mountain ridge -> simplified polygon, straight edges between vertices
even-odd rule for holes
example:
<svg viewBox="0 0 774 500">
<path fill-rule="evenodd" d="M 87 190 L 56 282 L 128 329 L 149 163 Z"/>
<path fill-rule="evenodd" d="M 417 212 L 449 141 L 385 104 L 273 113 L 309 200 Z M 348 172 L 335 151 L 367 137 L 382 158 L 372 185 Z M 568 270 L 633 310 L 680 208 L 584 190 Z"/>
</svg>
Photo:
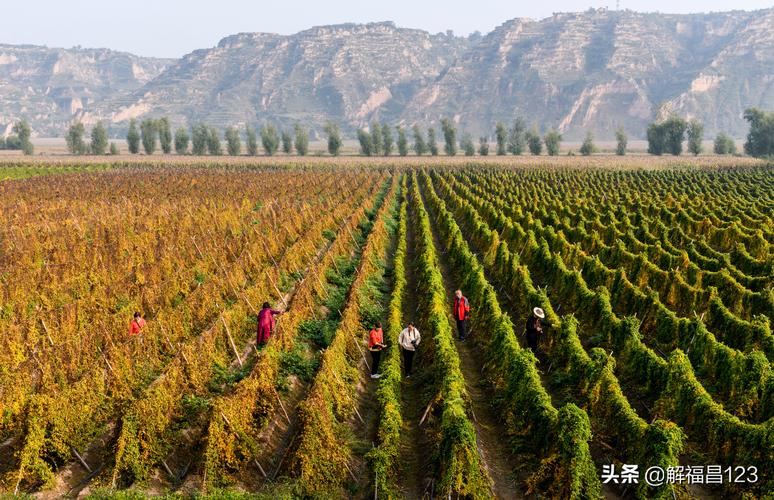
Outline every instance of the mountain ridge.
<svg viewBox="0 0 774 500">
<path fill-rule="evenodd" d="M 104 120 L 114 134 L 122 132 L 131 118 L 167 116 L 177 125 L 205 122 L 221 127 L 274 122 L 286 128 L 300 121 L 318 133 L 327 120 L 338 121 L 347 135 L 375 120 L 410 126 L 415 123 L 436 126 L 443 115 L 455 119 L 466 133 L 491 135 L 496 121 L 510 122 L 518 115 L 544 129 L 556 127 L 570 139 L 582 137 L 588 129 L 604 140 L 619 126 L 624 126 L 632 137 L 643 137 L 648 122 L 673 112 L 703 121 L 709 135 L 722 130 L 739 137 L 747 130 L 741 114 L 746 107 L 774 108 L 774 8 L 759 10 L 696 14 L 664 14 L 600 9 L 555 14 L 545 19 L 514 18 L 504 22 L 488 33 L 463 36 L 399 27 L 392 21 L 315 26 L 291 35 L 271 33 L 239 33 L 222 38 L 215 47 L 196 50 L 176 60 L 146 58 L 108 49 L 48 49 L 0 44 L 0 134 L 24 114 L 38 135 L 63 135 L 68 123 L 76 118 L 88 125 Z M 22 60 L 25 50 L 34 52 Z"/>
</svg>

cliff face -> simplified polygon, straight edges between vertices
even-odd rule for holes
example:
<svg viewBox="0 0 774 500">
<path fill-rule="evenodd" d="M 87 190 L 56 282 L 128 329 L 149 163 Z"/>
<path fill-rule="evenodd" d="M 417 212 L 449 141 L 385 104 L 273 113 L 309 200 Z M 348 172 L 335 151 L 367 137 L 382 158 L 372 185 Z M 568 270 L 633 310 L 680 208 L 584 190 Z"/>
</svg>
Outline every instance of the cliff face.
<svg viewBox="0 0 774 500">
<path fill-rule="evenodd" d="M 747 129 L 741 115 L 746 106 L 772 107 L 774 92 L 771 82 L 774 75 L 774 9 L 755 13 L 740 12 L 684 16 L 602 11 L 556 15 L 543 21 L 514 20 L 500 26 L 467 52 L 437 81 L 416 95 L 404 114 L 408 120 L 437 118 L 442 115 L 453 115 L 463 125 L 475 131 L 492 129 L 490 124 L 498 120 L 510 121 L 517 114 L 546 127 L 556 127 L 570 137 L 580 138 L 587 129 L 602 137 L 610 137 L 620 124 L 639 137 L 653 118 L 671 111 L 704 120 L 708 131 L 725 130 L 740 136 Z"/>
<path fill-rule="evenodd" d="M 339 121 L 347 133 L 376 119 L 404 125 L 437 123 L 443 115 L 455 118 L 463 129 L 477 135 L 491 133 L 496 120 L 509 122 L 518 115 L 545 128 L 557 127 L 571 140 L 592 129 L 600 139 L 609 137 L 620 124 L 634 136 L 643 137 L 648 121 L 672 111 L 704 121 L 708 134 L 723 130 L 740 137 L 748 128 L 740 115 L 747 106 L 774 108 L 774 10 L 685 15 L 648 14 L 602 10 L 559 14 L 543 20 L 513 19 L 486 35 L 465 38 L 395 27 L 392 23 L 353 24 L 319 27 L 288 36 L 248 33 L 226 37 L 215 48 L 196 51 L 176 61 L 155 60 L 107 51 L 65 50 L 0 46 L 0 127 L 19 115 L 28 117 L 39 134 L 62 134 L 68 120 L 75 116 L 88 124 L 105 119 L 116 131 L 125 127 L 128 119 L 167 115 L 176 124 L 207 122 L 221 127 L 273 121 L 286 127 L 300 121 L 319 131 L 327 120 Z"/>
<path fill-rule="evenodd" d="M 358 126 L 373 118 L 397 120 L 415 94 L 429 84 L 466 49 L 467 39 L 443 35 L 432 35 L 420 30 L 398 29 L 391 22 L 365 25 L 343 25 L 315 28 L 290 36 L 267 34 L 239 34 L 224 39 L 213 49 L 195 51 L 171 66 L 157 78 L 133 94 L 134 100 L 127 106 L 119 109 L 110 101 L 97 106 L 88 119 L 107 118 L 120 121 L 150 113 L 170 116 L 173 121 L 193 123 L 203 121 L 221 126 L 255 123 L 271 120 L 288 127 L 298 120 L 320 128 L 328 119 L 343 122 L 345 128 Z"/>
<path fill-rule="evenodd" d="M 170 61 L 161 59 L 145 58 L 105 49 L 53 49 L 37 46 L 13 46 L 0 44 L 0 134 L 10 130 L 11 124 L 21 117 L 28 119 L 36 133 L 44 135 L 63 135 L 63 127 L 75 117 L 80 117 L 86 110 L 109 97 L 125 96 L 157 77 Z"/>
</svg>

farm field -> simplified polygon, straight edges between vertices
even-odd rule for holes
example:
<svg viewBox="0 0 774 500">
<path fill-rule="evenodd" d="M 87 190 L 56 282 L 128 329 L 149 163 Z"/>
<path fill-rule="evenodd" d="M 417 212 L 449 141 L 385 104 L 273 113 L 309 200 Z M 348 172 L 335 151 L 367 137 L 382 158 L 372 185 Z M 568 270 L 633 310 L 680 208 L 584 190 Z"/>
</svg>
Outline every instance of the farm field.
<svg viewBox="0 0 774 500">
<path fill-rule="evenodd" d="M 275 158 L 119 159 L 14 159 L 0 165 L 0 475 L 0 492 L 50 498 L 127 494 L 342 498 L 764 498 L 774 493 L 774 335 L 774 166 L 747 159 L 556 158 L 482 159 Z M 423 335 L 411 379 L 403 376 L 397 335 L 412 320 Z M 645 484 L 647 467 L 706 475 L 717 466 L 723 484 L 692 484 L 686 477 Z M 368 331 L 376 320 L 383 324 L 386 343 L 379 380 L 369 378 Z M 470 340 L 458 342 L 451 307 L 455 289 L 462 289 L 471 305 Z M 282 312 L 270 342 L 256 345 L 256 314 L 265 300 Z M 548 326 L 535 353 L 528 349 L 523 326 L 535 306 L 544 309 Z M 606 466 L 639 465 L 639 482 L 605 481 Z M 141 311 L 148 324 L 140 336 L 127 335 L 133 311 Z"/>
</svg>

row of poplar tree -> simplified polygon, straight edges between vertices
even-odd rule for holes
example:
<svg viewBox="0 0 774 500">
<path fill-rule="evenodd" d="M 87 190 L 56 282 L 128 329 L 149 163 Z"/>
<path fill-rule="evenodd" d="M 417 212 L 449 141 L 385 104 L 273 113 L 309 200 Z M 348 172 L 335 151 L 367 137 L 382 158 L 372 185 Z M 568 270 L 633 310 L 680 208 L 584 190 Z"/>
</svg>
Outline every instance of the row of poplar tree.
<svg viewBox="0 0 774 500">
<path fill-rule="evenodd" d="M 152 154 L 159 149 L 164 153 L 203 155 L 223 155 L 224 151 L 220 133 L 215 127 L 204 124 L 195 125 L 190 129 L 181 126 L 173 134 L 168 118 L 142 120 L 139 124 L 131 119 L 126 139 L 130 153 L 137 154 L 142 149 L 147 154 Z M 360 129 L 357 133 L 361 154 L 368 156 L 391 155 L 395 152 L 406 157 L 412 149 L 416 155 L 440 155 L 440 150 L 435 128 L 431 126 L 425 131 L 418 124 L 411 127 L 410 132 L 401 125 L 393 127 L 385 123 L 373 122 L 368 129 Z M 704 125 L 696 120 L 687 120 L 673 115 L 662 121 L 651 123 L 647 130 L 648 153 L 655 155 L 681 155 L 685 141 L 689 153 L 697 155 L 703 150 Z M 563 136 L 554 128 L 541 136 L 536 125 L 528 128 L 524 119 L 518 117 L 510 127 L 501 122 L 496 124 L 494 135 L 496 155 L 520 155 L 527 152 L 533 155 L 541 155 L 544 149 L 549 156 L 558 156 Z M 309 153 L 309 134 L 306 128 L 297 123 L 291 131 L 279 130 L 269 122 L 257 132 L 249 125 L 244 128 L 244 151 L 249 155 L 257 155 L 260 147 L 266 155 L 273 155 L 279 151 L 289 154 L 294 153 L 303 156 Z M 751 124 L 745 145 L 745 153 L 760 157 L 774 155 L 774 114 L 751 108 L 746 111 L 744 117 Z M 70 125 L 66 138 L 68 149 L 72 154 L 118 154 L 116 143 L 109 143 L 107 131 L 101 122 L 91 129 L 91 141 L 87 144 L 84 138 L 86 129 L 81 122 Z M 459 136 L 456 124 L 447 117 L 440 120 L 444 154 L 451 157 L 461 152 L 467 156 L 491 154 L 488 136 L 480 136 L 477 146 L 468 132 Z M 226 153 L 234 156 L 243 154 L 242 131 L 235 127 L 228 127 L 224 135 Z M 339 155 L 344 144 L 338 124 L 330 122 L 324 128 L 329 154 Z M 715 154 L 737 154 L 734 139 L 721 132 L 716 136 L 713 149 Z M 21 149 L 33 151 L 29 139 L 29 125 L 21 121 L 14 128 Z M 622 127 L 615 132 L 616 154 L 626 155 L 628 136 Z M 598 151 L 592 133 L 588 132 L 578 152 L 583 155 L 590 155 Z"/>
<path fill-rule="evenodd" d="M 136 154 L 142 151 L 149 155 L 160 149 L 165 154 L 171 153 L 173 149 L 177 154 L 212 155 L 222 155 L 224 151 L 219 131 L 214 127 L 203 124 L 194 125 L 190 131 L 185 127 L 178 128 L 173 135 L 169 120 L 165 118 L 144 120 L 138 125 L 136 120 L 131 120 L 126 138 L 129 153 Z M 85 128 L 82 123 L 76 122 L 70 126 L 65 137 L 68 149 L 72 154 L 93 154 L 100 155 L 108 153 L 117 154 L 118 150 L 116 143 L 109 143 L 107 132 L 102 122 L 96 124 L 91 131 L 91 141 L 87 144 L 85 140 Z M 273 125 L 268 124 L 260 129 L 261 146 L 266 154 L 273 155 L 281 148 L 286 153 L 295 152 L 300 155 L 307 155 L 309 148 L 309 135 L 305 128 L 297 124 L 292 134 L 286 131 L 279 132 Z M 241 131 L 234 127 L 229 127 L 225 132 L 225 151 L 230 155 L 241 155 L 243 150 Z M 257 155 L 259 150 L 258 137 L 253 127 L 247 126 L 245 130 L 245 144 L 247 155 Z"/>
</svg>

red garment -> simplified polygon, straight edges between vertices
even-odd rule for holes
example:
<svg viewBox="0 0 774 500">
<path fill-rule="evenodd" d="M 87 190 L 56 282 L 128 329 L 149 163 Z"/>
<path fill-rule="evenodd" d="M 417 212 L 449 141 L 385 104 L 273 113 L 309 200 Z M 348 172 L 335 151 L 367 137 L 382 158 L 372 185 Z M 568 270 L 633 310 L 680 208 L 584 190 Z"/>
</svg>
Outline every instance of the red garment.
<svg viewBox="0 0 774 500">
<path fill-rule="evenodd" d="M 455 297 L 454 304 L 454 308 L 453 312 L 454 314 L 455 320 L 462 321 L 467 319 L 469 315 L 470 307 L 467 298 L 463 296 L 464 297 L 459 298 Z"/>
<path fill-rule="evenodd" d="M 270 309 L 272 308 L 263 308 L 258 315 L 257 342 L 262 343 L 268 341 L 274 329 L 276 322 L 274 316 L 282 313 L 281 311 Z"/>
<path fill-rule="evenodd" d="M 129 334 L 131 335 L 135 335 L 139 334 L 146 323 L 144 319 L 143 318 L 139 318 L 136 320 L 133 319 L 130 325 Z"/>
<path fill-rule="evenodd" d="M 374 328 L 369 333 L 369 342 L 368 344 L 369 350 L 379 350 L 382 348 L 379 344 L 383 344 L 383 332 L 381 328 Z"/>
</svg>

